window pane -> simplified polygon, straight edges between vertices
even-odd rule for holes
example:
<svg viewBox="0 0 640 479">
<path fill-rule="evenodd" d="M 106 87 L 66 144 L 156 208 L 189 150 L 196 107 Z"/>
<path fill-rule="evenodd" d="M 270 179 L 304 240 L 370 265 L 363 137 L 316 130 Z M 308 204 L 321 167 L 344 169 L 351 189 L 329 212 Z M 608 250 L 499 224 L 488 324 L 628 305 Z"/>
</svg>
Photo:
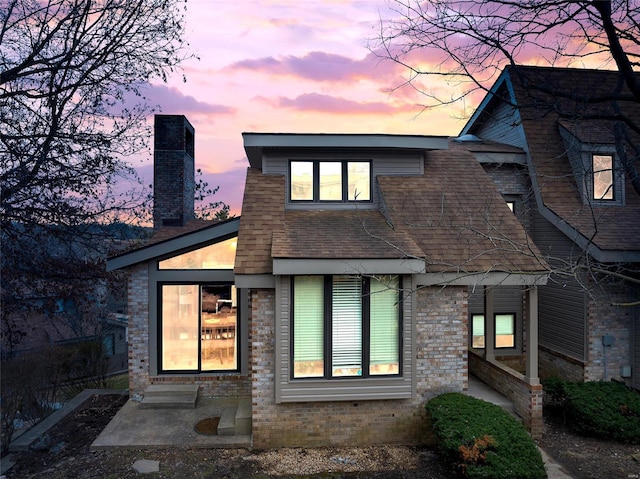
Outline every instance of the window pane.
<svg viewBox="0 0 640 479">
<path fill-rule="evenodd" d="M 332 305 L 332 376 L 336 377 L 343 376 L 362 376 L 362 317 L 361 313 L 362 307 L 362 282 L 359 277 L 335 276 L 333 280 Z"/>
<path fill-rule="evenodd" d="M 386 374 L 399 374 L 399 313 L 398 294 L 399 282 L 397 276 L 385 278 L 381 281 L 371 278 L 370 283 L 370 362 L 369 371 L 371 375 Z"/>
<path fill-rule="evenodd" d="M 209 371 L 214 370 L 238 370 L 237 343 L 237 289 L 232 285 L 203 285 L 201 289 L 202 299 L 201 354 L 202 358 L 201 369 Z"/>
<path fill-rule="evenodd" d="M 199 325 L 199 285 L 162 285 L 162 337 L 161 354 L 163 370 L 194 370 L 198 369 Z"/>
<path fill-rule="evenodd" d="M 319 199 L 322 201 L 342 201 L 342 162 L 319 162 Z"/>
<path fill-rule="evenodd" d="M 309 201 L 313 200 L 313 162 L 307 161 L 292 161 L 290 166 L 291 170 L 291 180 L 290 184 L 291 192 L 291 200 L 304 200 Z"/>
<path fill-rule="evenodd" d="M 178 270 L 191 269 L 197 270 L 204 269 L 233 269 L 235 258 L 237 242 L 236 237 L 223 241 L 183 254 L 161 261 L 158 266 L 160 270 L 169 269 L 174 269 Z"/>
<path fill-rule="evenodd" d="M 595 199 L 614 200 L 613 175 L 613 156 L 593 155 L 593 198 Z"/>
<path fill-rule="evenodd" d="M 473 314 L 472 317 L 472 347 L 475 348 L 480 348 L 480 349 L 485 347 L 485 342 L 484 319 L 484 315 Z"/>
<path fill-rule="evenodd" d="M 348 178 L 348 201 L 368 201 L 371 199 L 370 190 L 371 186 L 370 179 L 370 162 L 348 162 L 347 170 Z"/>
<path fill-rule="evenodd" d="M 324 345 L 324 319 L 323 315 L 324 307 L 324 278 L 320 276 L 299 276 L 294 278 L 293 322 L 294 326 L 294 336 L 293 340 L 294 348 L 294 378 L 315 377 L 322 377 L 324 373 L 323 349 Z"/>
<path fill-rule="evenodd" d="M 495 320 L 496 348 L 502 348 L 515 347 L 515 314 L 495 314 Z"/>
</svg>

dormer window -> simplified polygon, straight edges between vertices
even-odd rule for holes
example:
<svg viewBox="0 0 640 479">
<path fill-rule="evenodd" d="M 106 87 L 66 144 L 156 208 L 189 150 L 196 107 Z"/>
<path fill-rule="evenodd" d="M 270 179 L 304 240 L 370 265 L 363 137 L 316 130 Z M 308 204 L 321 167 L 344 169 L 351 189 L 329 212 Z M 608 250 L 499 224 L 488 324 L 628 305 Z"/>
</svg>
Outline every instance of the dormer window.
<svg viewBox="0 0 640 479">
<path fill-rule="evenodd" d="M 620 161 L 616 154 L 615 138 L 610 130 L 598 122 L 572 122 L 561 120 L 559 124 L 559 131 L 563 140 L 573 173 L 584 204 L 592 206 L 622 206 L 625 202 L 624 182 L 625 180 Z"/>
<path fill-rule="evenodd" d="M 614 157 L 611 155 L 602 155 L 594 154 L 592 157 L 592 171 L 593 177 L 592 181 L 593 187 L 593 194 L 592 198 L 595 200 L 615 200 L 614 175 Z"/>
<path fill-rule="evenodd" d="M 371 202 L 371 161 L 353 161 L 291 160 L 289 174 L 290 180 L 290 202 Z"/>
</svg>

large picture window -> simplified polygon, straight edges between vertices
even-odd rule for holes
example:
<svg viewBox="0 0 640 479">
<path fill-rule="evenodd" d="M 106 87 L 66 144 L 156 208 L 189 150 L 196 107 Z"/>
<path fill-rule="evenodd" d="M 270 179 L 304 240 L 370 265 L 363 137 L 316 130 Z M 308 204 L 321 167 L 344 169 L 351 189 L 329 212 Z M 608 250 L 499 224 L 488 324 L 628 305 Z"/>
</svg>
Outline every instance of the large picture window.
<svg viewBox="0 0 640 479">
<path fill-rule="evenodd" d="M 400 281 L 396 275 L 377 278 L 365 278 L 357 276 L 297 276 L 292 279 L 293 320 L 292 325 L 292 378 L 355 378 L 388 375 L 398 375 L 400 371 L 401 332 Z"/>
<path fill-rule="evenodd" d="M 309 160 L 296 160 L 290 162 L 290 201 L 327 202 L 340 202 L 371 201 L 371 163 L 367 161 L 331 161 Z"/>
<path fill-rule="evenodd" d="M 237 329 L 238 324 L 237 307 L 237 290 L 232 284 L 189 284 L 185 285 L 161 284 L 160 289 L 161 323 L 160 346 L 160 369 L 164 372 L 232 371 L 238 369 Z"/>
</svg>

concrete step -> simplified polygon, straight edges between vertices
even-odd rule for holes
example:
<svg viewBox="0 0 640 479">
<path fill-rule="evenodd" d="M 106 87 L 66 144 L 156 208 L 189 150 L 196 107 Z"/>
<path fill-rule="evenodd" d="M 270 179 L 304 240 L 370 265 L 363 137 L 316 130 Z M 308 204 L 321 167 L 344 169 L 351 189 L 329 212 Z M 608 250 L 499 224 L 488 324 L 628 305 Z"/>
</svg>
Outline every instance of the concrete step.
<svg viewBox="0 0 640 479">
<path fill-rule="evenodd" d="M 223 408 L 217 430 L 217 435 L 222 436 L 236 436 L 235 427 L 235 417 L 237 409 L 237 402 L 233 402 L 233 404 Z"/>
<path fill-rule="evenodd" d="M 231 403 L 227 407 L 223 408 L 219 424 L 218 423 L 217 434 L 220 436 L 246 436 L 251 434 L 251 398 L 240 398 Z"/>
<path fill-rule="evenodd" d="M 235 421 L 235 435 L 250 435 L 252 430 L 252 407 L 251 398 L 240 398 L 238 402 L 238 407 L 236 412 Z"/>
<path fill-rule="evenodd" d="M 198 385 L 151 385 L 146 388 L 142 401 L 140 403 L 140 409 L 195 409 L 198 393 Z"/>
</svg>

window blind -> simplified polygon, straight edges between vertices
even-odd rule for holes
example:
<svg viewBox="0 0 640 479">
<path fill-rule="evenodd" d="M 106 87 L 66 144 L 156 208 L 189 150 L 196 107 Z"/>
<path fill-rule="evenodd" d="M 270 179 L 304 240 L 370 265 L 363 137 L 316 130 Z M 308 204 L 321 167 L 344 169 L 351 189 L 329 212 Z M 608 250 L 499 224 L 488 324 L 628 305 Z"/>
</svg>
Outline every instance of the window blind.
<svg viewBox="0 0 640 479">
<path fill-rule="evenodd" d="M 398 290 L 399 284 L 397 276 L 382 282 L 374 278 L 370 279 L 370 365 L 395 365 L 399 363 L 399 317 Z"/>
<path fill-rule="evenodd" d="M 514 322 L 514 316 L 511 314 L 496 314 L 495 317 L 496 331 L 496 335 L 510 335 L 514 334 L 513 328 Z"/>
<path fill-rule="evenodd" d="M 480 336 L 484 336 L 484 315 L 478 315 L 474 314 L 472 317 L 472 335 L 475 337 Z"/>
<path fill-rule="evenodd" d="M 322 276 L 299 276 L 294 279 L 294 334 L 294 363 L 323 361 L 324 333 L 324 319 L 323 315 L 324 293 L 324 282 Z M 301 376 L 296 374 L 297 378 Z"/>
<path fill-rule="evenodd" d="M 332 372 L 333 376 L 362 375 L 362 282 L 359 277 L 339 276 L 334 276 L 332 280 Z"/>
</svg>

